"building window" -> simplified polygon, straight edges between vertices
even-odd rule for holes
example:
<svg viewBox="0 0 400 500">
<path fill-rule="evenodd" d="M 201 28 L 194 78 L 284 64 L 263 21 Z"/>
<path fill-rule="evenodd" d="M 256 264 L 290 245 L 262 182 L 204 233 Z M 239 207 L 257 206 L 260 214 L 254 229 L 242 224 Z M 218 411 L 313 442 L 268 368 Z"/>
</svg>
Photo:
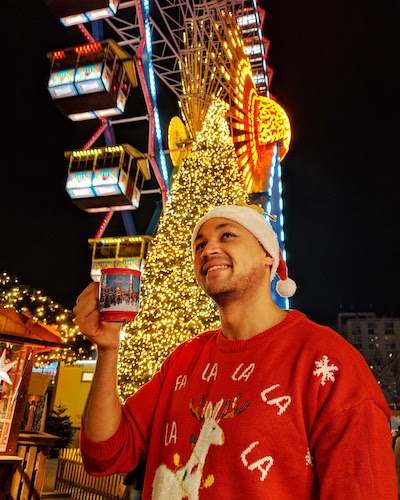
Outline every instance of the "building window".
<svg viewBox="0 0 400 500">
<path fill-rule="evenodd" d="M 91 382 L 93 379 L 94 372 L 83 371 L 81 375 L 81 382 Z"/>
</svg>

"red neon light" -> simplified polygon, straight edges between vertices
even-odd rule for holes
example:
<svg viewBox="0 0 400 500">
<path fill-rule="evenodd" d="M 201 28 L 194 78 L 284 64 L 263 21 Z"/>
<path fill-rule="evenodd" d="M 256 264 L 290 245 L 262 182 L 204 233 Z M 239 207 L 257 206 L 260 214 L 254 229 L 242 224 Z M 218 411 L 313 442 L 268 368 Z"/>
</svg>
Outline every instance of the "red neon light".
<svg viewBox="0 0 400 500">
<path fill-rule="evenodd" d="M 90 148 L 94 143 L 97 139 L 103 132 L 107 126 L 107 121 L 106 123 L 105 119 L 101 119 L 101 124 L 97 131 L 96 131 L 85 145 L 83 148 L 84 150 Z"/>
<path fill-rule="evenodd" d="M 97 239 L 101 238 L 114 212 L 112 209 L 110 209 L 105 216 L 101 224 L 100 225 L 95 237 Z"/>
<path fill-rule="evenodd" d="M 65 54 L 64 50 L 60 50 L 60 51 L 53 52 L 53 59 L 63 59 L 65 58 Z"/>
<path fill-rule="evenodd" d="M 97 52 L 101 50 L 102 50 L 102 44 L 100 43 L 92 43 L 94 44 L 83 45 L 85 46 L 74 47 L 74 52 L 78 54 L 87 54 Z"/>
<path fill-rule="evenodd" d="M 92 36 L 87 30 L 84 25 L 80 24 L 79 23 L 78 27 L 85 37 L 91 44 L 95 43 L 95 39 Z"/>
</svg>

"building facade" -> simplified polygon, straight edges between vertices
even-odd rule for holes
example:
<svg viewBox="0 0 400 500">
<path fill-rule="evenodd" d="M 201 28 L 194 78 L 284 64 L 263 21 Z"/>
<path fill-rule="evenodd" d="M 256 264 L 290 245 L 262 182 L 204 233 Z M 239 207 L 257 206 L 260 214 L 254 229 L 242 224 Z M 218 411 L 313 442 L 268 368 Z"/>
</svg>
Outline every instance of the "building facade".
<svg viewBox="0 0 400 500">
<path fill-rule="evenodd" d="M 339 313 L 338 318 L 337 331 L 361 353 L 366 360 L 374 374 L 384 393 L 388 403 L 392 410 L 400 410 L 400 318 L 395 318 L 387 316 L 378 317 L 372 312 L 361 313 Z"/>
</svg>

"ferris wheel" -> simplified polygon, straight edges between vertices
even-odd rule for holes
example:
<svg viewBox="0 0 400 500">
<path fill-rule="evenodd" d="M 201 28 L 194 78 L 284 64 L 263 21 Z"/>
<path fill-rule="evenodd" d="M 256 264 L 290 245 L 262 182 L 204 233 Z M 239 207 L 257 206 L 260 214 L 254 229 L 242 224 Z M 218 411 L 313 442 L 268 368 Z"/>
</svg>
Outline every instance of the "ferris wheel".
<svg viewBox="0 0 400 500">
<path fill-rule="evenodd" d="M 134 174 L 125 169 L 125 185 L 133 184 L 128 191 L 128 202 L 122 194 L 114 205 L 104 196 L 95 202 L 84 197 L 77 204 L 90 205 L 88 211 L 105 211 L 105 217 L 93 242 L 93 262 L 99 267 L 108 263 L 101 257 L 108 252 L 100 241 L 113 213 L 118 209 L 125 216 L 124 221 L 129 237 L 135 237 L 133 206 L 146 194 L 145 183 L 155 179 L 156 188 L 164 204 L 170 188 L 171 169 L 178 169 L 190 152 L 190 145 L 196 138 L 213 97 L 219 97 L 226 102 L 228 119 L 238 158 L 250 199 L 262 204 L 268 212 L 277 215 L 276 229 L 282 250 L 285 254 L 281 167 L 281 162 L 288 150 L 290 142 L 290 125 L 286 113 L 270 94 L 270 85 L 273 72 L 267 64 L 269 42 L 263 35 L 264 10 L 259 7 L 256 0 L 121 0 L 93 0 L 85 7 L 93 10 L 79 13 L 67 9 L 70 0 L 63 1 L 64 12 L 54 12 L 55 0 L 46 0 L 49 6 L 65 26 L 77 25 L 91 46 L 98 44 L 103 46 L 99 60 L 95 60 L 86 46 L 70 51 L 82 58 L 89 54 L 86 61 L 73 62 L 75 75 L 81 75 L 81 80 L 73 83 L 80 93 L 79 85 L 90 84 L 97 78 L 103 87 L 108 78 L 109 87 L 102 90 L 108 99 L 112 88 L 118 86 L 120 93 L 106 110 L 101 109 L 92 117 L 100 120 L 98 131 L 86 142 L 83 151 L 91 151 L 90 165 L 113 155 L 114 172 L 96 172 L 98 186 L 90 185 L 93 192 L 107 193 L 108 186 L 102 185 L 122 177 L 122 164 L 132 157 L 136 166 Z M 134 122 L 136 127 L 147 126 L 147 144 L 144 152 L 123 146 L 119 154 L 108 150 L 114 146 L 119 125 Z M 161 82 L 176 101 L 180 116 L 174 116 L 169 123 L 167 137 L 162 135 L 162 120 L 159 112 L 158 86 Z M 72 193 L 86 168 L 82 159 L 87 157 L 83 152 L 67 152 Z M 146 107 L 126 113 L 129 98 L 139 88 Z M 57 83 L 62 71 L 56 64 L 55 52 L 51 54 L 53 80 Z M 92 151 L 92 146 L 102 133 L 105 137 L 106 147 Z M 118 239 L 110 243 L 117 253 L 125 242 Z M 124 74 L 125 84 L 112 85 L 115 76 Z M 139 258 L 143 260 L 145 251 L 142 246 Z M 152 216 L 153 226 L 160 212 Z M 80 113 L 69 113 L 73 120 Z M 88 112 L 85 107 L 82 112 L 84 118 Z M 140 183 L 131 179 L 140 176 Z M 57 99 L 55 104 L 62 104 L 62 99 Z M 69 98 L 78 100 L 82 95 Z M 108 77 L 103 78 L 107 67 Z M 82 100 L 88 101 L 88 94 Z"/>
</svg>

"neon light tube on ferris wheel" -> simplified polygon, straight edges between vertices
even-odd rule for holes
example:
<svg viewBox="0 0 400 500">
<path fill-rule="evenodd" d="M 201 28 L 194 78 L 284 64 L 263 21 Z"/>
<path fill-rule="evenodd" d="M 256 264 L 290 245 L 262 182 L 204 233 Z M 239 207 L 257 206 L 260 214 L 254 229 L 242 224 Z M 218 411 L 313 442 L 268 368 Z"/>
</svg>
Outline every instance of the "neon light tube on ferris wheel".
<svg viewBox="0 0 400 500">
<path fill-rule="evenodd" d="M 262 71 L 256 70 L 253 76 L 257 85 L 264 83 L 266 88 L 265 89 L 266 95 L 269 96 L 269 81 L 266 60 L 267 55 L 264 44 L 265 40 L 262 33 L 262 23 L 259 12 L 257 1 L 253 0 L 252 3 L 252 11 L 246 9 L 247 14 L 239 15 L 236 19 L 237 23 L 241 30 L 245 38 L 251 37 L 260 43 L 254 43 L 245 47 L 245 51 L 251 60 L 256 56 L 257 67 L 258 69 L 261 62 L 262 67 Z"/>
<path fill-rule="evenodd" d="M 145 0 L 143 3 L 145 14 L 145 18 L 144 20 L 145 24 L 146 46 L 148 54 L 148 71 L 150 92 L 154 114 L 155 128 L 155 135 L 156 137 L 161 168 L 161 173 L 168 190 L 169 188 L 169 178 L 165 153 L 163 152 L 162 135 L 160 122 L 160 118 L 157 106 L 157 96 L 155 75 L 152 62 L 152 45 L 151 32 L 149 18 L 149 12 L 150 8 L 149 1 Z"/>
</svg>

